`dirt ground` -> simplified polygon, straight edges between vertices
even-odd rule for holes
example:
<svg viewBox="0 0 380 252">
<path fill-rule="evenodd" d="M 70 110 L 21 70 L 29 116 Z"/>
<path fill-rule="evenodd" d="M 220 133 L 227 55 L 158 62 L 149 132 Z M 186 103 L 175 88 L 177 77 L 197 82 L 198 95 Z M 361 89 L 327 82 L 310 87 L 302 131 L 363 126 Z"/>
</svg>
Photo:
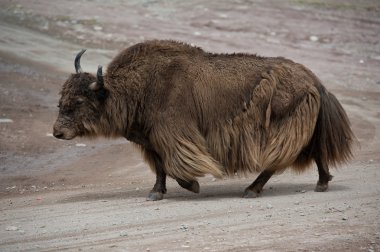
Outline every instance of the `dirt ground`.
<svg viewBox="0 0 380 252">
<path fill-rule="evenodd" d="M 29 0 L 20 1 L 0 0 L 0 251 L 265 251 L 380 251 L 380 1 L 297 0 L 275 1 L 222 0 L 200 1 L 111 0 L 107 1 L 81 0 L 69 1 Z M 155 38 L 180 40 L 200 46 L 206 50 L 216 52 L 247 52 L 267 56 L 284 56 L 308 66 L 339 99 L 348 113 L 359 144 L 352 162 L 332 171 L 334 178 L 327 193 L 318 193 L 313 191 L 317 178 L 316 166 L 300 175 L 287 172 L 270 179 L 261 198 L 241 199 L 243 190 L 255 177 L 216 180 L 211 177 L 200 178 L 201 194 L 193 194 L 180 188 L 173 180 L 168 180 L 168 192 L 162 201 L 150 202 L 145 199 L 156 179 L 132 144 L 123 139 L 89 141 L 82 138 L 63 142 L 52 137 L 52 126 L 56 118 L 60 87 L 74 69 L 74 55 L 83 48 L 88 49 L 82 60 L 84 71 L 95 72 L 98 64 L 106 65 L 118 51 L 135 43 Z"/>
</svg>

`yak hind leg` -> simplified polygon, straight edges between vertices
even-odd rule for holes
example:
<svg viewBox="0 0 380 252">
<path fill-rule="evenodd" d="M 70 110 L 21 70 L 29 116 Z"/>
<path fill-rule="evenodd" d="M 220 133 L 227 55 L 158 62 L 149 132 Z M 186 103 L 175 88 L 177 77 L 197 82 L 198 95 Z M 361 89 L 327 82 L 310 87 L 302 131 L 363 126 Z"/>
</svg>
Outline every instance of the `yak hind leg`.
<svg viewBox="0 0 380 252">
<path fill-rule="evenodd" d="M 177 178 L 176 179 L 177 183 L 183 188 L 184 188 L 190 191 L 195 193 L 199 193 L 200 189 L 200 187 L 198 181 L 195 180 L 191 181 L 187 181 Z"/>
<path fill-rule="evenodd" d="M 156 178 L 156 182 L 154 186 L 151 191 L 150 191 L 148 196 L 146 199 L 149 201 L 155 201 L 162 200 L 163 198 L 163 194 L 165 194 L 167 190 L 166 187 L 166 176 L 165 172 L 160 173 L 156 170 L 157 171 Z"/>
<path fill-rule="evenodd" d="M 271 171 L 263 170 L 265 171 L 261 172 L 254 182 L 244 190 L 243 198 L 255 198 L 259 196 L 261 194 L 263 187 L 275 172 Z"/>
<path fill-rule="evenodd" d="M 320 158 L 316 158 L 315 161 L 317 165 L 318 169 L 319 179 L 315 188 L 315 191 L 318 192 L 323 192 L 327 191 L 328 187 L 328 182 L 332 180 L 333 176 L 329 173 L 329 169 L 327 163 L 323 161 Z"/>
<path fill-rule="evenodd" d="M 160 158 L 157 154 L 152 152 L 153 153 L 148 153 L 150 154 L 150 158 L 153 162 L 154 167 L 156 175 L 156 181 L 154 185 L 147 198 L 148 201 L 153 201 L 162 200 L 163 198 L 163 194 L 167 193 L 166 184 L 166 175 L 162 162 Z"/>
</svg>

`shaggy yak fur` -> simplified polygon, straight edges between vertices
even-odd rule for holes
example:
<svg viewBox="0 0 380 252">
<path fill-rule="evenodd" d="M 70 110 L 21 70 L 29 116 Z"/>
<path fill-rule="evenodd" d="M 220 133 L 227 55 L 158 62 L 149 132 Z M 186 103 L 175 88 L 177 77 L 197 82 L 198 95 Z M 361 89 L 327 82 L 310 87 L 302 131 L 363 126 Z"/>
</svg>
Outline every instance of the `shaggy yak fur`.
<svg viewBox="0 0 380 252">
<path fill-rule="evenodd" d="M 312 161 L 316 162 L 319 174 L 316 191 L 325 191 L 331 178 L 329 167 L 348 161 L 352 156 L 351 147 L 354 138 L 347 115 L 335 96 L 328 91 L 311 71 L 302 65 L 281 57 L 269 58 L 246 54 L 213 54 L 183 43 L 168 41 L 155 40 L 134 45 L 124 50 L 111 61 L 104 77 L 100 65 L 96 76 L 82 71 L 80 64 L 81 51 L 75 59 L 76 72 L 64 83 L 59 104 L 59 115 L 54 127 L 54 136 L 61 139 L 71 139 L 77 136 L 88 136 L 123 137 L 137 144 L 156 176 L 156 182 L 148 197 L 149 200 L 160 200 L 166 192 L 166 175 L 174 178 L 180 186 L 194 192 L 200 192 L 197 177 L 211 174 L 217 178 L 255 172 L 261 172 L 257 179 L 245 190 L 243 197 L 255 197 L 259 195 L 264 185 L 274 173 L 279 173 L 289 167 L 301 172 L 311 165 Z"/>
</svg>

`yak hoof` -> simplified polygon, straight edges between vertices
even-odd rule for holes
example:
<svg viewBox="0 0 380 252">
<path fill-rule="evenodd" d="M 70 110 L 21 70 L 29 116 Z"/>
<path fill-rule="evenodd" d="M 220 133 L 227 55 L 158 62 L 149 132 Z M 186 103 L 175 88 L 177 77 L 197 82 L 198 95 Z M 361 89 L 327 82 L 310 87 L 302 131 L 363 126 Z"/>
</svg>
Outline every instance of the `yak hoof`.
<svg viewBox="0 0 380 252">
<path fill-rule="evenodd" d="M 160 192 L 151 191 L 146 199 L 148 201 L 155 201 L 162 200 L 163 198 L 163 194 L 164 193 Z"/>
<path fill-rule="evenodd" d="M 244 191 L 243 198 L 256 198 L 260 196 L 260 193 L 247 189 Z"/>
<path fill-rule="evenodd" d="M 323 192 L 327 191 L 328 187 L 328 184 L 327 183 L 323 184 L 317 183 L 316 187 L 315 188 L 315 192 Z"/>
<path fill-rule="evenodd" d="M 184 188 L 190 191 L 195 193 L 199 193 L 200 191 L 200 186 L 198 182 L 198 181 L 195 180 L 190 182 L 185 181 L 180 179 L 176 179 L 179 185 Z"/>
<path fill-rule="evenodd" d="M 200 191 L 200 186 L 198 182 L 199 181 L 193 181 L 190 187 L 189 189 L 188 187 L 188 190 L 195 193 L 199 193 Z"/>
<path fill-rule="evenodd" d="M 189 184 L 191 185 L 185 189 L 189 190 L 191 192 L 195 193 L 199 193 L 199 185 L 198 181 L 193 181 Z"/>
</svg>

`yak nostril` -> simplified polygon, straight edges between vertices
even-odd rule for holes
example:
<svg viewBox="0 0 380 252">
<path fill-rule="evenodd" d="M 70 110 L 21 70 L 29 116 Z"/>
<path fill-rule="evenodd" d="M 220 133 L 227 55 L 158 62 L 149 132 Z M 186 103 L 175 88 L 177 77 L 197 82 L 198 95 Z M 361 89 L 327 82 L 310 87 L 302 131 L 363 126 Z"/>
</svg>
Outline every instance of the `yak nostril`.
<svg viewBox="0 0 380 252">
<path fill-rule="evenodd" d="M 59 139 L 62 139 L 64 135 L 63 133 L 59 132 L 55 132 L 53 133 L 54 137 L 55 137 Z"/>
</svg>

